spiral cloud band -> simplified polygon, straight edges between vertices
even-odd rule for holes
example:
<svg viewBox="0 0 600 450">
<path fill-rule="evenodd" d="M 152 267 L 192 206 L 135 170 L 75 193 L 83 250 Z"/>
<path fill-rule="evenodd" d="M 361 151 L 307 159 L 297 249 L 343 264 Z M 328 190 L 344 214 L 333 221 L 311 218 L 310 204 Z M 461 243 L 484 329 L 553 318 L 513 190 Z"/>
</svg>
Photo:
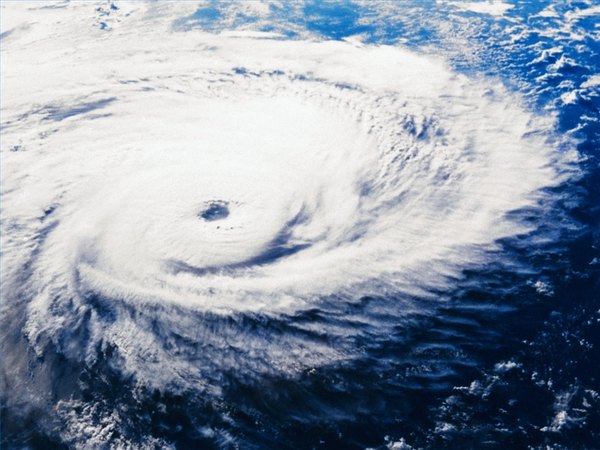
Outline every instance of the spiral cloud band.
<svg viewBox="0 0 600 450">
<path fill-rule="evenodd" d="M 551 119 L 531 113 L 496 80 L 474 80 L 454 72 L 441 60 L 394 47 L 366 45 L 354 40 L 333 42 L 289 41 L 267 33 L 232 33 L 174 32 L 162 17 L 143 16 L 145 5 L 131 2 L 132 12 L 108 34 L 90 33 L 79 11 L 90 7 L 82 3 L 60 13 L 38 10 L 35 24 L 27 25 L 29 9 L 12 3 L 12 18 L 23 19 L 3 41 L 3 261 L 2 268 L 8 305 L 23 302 L 23 324 L 29 342 L 40 354 L 50 341 L 69 357 L 93 360 L 98 345 L 118 349 L 122 370 L 154 384 L 188 380 L 216 389 L 208 375 L 211 354 L 244 354 L 244 364 L 223 357 L 220 368 L 290 371 L 347 357 L 349 329 L 328 331 L 341 341 L 327 342 L 282 332 L 278 339 L 222 321 L 250 314 L 275 318 L 304 311 L 336 309 L 370 295 L 390 294 L 399 304 L 407 297 L 414 300 L 389 309 L 419 308 L 414 299 L 425 298 L 465 268 L 482 264 L 499 239 L 528 231 L 530 226 L 510 212 L 536 207 L 544 189 L 559 180 Z M 175 357 L 165 336 L 175 333 L 203 346 L 203 365 L 182 350 Z M 36 32 L 46 33 L 53 38 L 38 40 Z M 359 319 L 377 325 L 376 316 Z M 159 9 L 186 7 L 164 3 Z M 153 369 L 168 360 L 170 368 Z"/>
</svg>

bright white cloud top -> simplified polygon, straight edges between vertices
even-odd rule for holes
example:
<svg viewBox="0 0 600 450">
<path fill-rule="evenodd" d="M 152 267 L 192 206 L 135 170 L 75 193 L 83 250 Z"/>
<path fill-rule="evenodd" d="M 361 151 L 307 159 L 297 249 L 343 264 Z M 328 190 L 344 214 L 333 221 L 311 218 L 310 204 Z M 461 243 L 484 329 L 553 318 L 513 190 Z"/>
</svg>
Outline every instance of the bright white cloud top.
<svg viewBox="0 0 600 450">
<path fill-rule="evenodd" d="M 486 14 L 497 17 L 502 17 L 506 12 L 515 6 L 500 0 L 485 0 L 483 1 L 447 1 L 446 3 L 459 9 L 480 14 Z"/>
<path fill-rule="evenodd" d="M 256 334 L 214 335 L 185 322 L 189 314 L 292 314 L 317 306 L 357 302 L 363 295 L 425 296 L 465 268 L 482 263 L 499 239 L 527 231 L 528 225 L 509 212 L 537 206 L 542 190 L 559 182 L 556 144 L 551 133 L 553 118 L 535 116 L 497 81 L 469 79 L 452 71 L 443 61 L 398 48 L 349 42 L 285 41 L 262 33 L 209 34 L 198 31 L 172 32 L 172 18 L 190 12 L 190 5 L 125 3 L 110 33 L 91 29 L 87 17 L 94 5 L 79 3 L 64 9 L 32 9 L 32 3 L 3 3 L 2 82 L 2 265 L 4 289 L 32 299 L 26 308 L 26 329 L 31 343 L 62 342 L 68 352 L 68 332 L 91 297 L 113 313 L 111 320 L 94 316 L 84 355 L 93 359 L 95 344 L 108 342 L 122 352 L 123 369 L 151 383 L 209 382 L 194 364 L 165 355 L 163 344 L 143 319 L 158 320 L 193 339 L 204 339 L 222 353 L 233 346 L 267 356 L 248 360 L 252 370 L 291 370 L 345 357 L 344 345 L 333 348 L 288 337 L 277 342 Z M 169 365 L 158 372 L 152 369 L 168 359 Z M 28 267 L 28 279 L 23 283 L 23 267 Z M 420 307 L 411 303 L 393 310 Z M 493 14 L 504 4 L 494 3 Z"/>
</svg>

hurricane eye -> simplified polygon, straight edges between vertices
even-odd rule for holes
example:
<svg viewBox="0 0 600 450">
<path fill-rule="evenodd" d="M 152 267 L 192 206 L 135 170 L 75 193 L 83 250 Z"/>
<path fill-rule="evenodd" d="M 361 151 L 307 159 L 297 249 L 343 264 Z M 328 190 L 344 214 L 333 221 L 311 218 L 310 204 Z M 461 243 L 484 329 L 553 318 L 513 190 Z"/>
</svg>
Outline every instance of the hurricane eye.
<svg viewBox="0 0 600 450">
<path fill-rule="evenodd" d="M 200 218 L 206 221 L 215 221 L 224 219 L 228 217 L 230 213 L 227 202 L 217 201 L 209 202 L 199 214 Z"/>
</svg>

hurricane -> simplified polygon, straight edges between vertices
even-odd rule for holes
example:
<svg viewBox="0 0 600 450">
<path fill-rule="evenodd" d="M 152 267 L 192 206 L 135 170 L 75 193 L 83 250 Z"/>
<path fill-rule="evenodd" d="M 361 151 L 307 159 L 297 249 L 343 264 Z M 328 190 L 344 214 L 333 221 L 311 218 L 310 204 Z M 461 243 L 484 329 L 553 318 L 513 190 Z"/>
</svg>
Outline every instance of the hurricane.
<svg viewBox="0 0 600 450">
<path fill-rule="evenodd" d="M 512 345 L 542 346 L 544 321 L 561 313 L 545 305 L 563 289 L 553 274 L 563 279 L 565 234 L 580 235 L 585 226 L 567 211 L 586 202 L 574 186 L 587 176 L 578 136 L 560 131 L 560 111 L 536 106 L 529 93 L 499 76 L 460 69 L 452 51 L 436 52 L 392 41 L 374 42 L 357 33 L 323 38 L 307 32 L 285 33 L 300 25 L 243 26 L 231 17 L 278 11 L 275 4 L 156 2 L 6 2 L 2 3 L 2 412 L 3 446 L 17 448 L 477 448 L 485 438 L 490 446 L 565 443 L 559 433 L 595 423 L 599 395 L 590 386 L 551 391 L 552 381 L 539 382 L 543 369 L 526 369 L 528 352 Z M 502 3 L 438 2 L 436 8 L 499 20 L 513 7 Z M 524 393 L 543 386 L 551 390 L 542 417 L 526 411 Z M 348 5 L 334 2 L 326 14 Z M 463 427 L 478 421 L 471 435 Z"/>
</svg>

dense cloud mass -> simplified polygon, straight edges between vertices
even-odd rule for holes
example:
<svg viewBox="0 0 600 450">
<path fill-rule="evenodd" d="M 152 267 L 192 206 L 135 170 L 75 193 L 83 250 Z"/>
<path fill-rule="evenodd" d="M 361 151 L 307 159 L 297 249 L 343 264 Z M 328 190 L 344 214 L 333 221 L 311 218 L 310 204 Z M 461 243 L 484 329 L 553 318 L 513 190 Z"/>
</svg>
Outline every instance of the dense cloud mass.
<svg viewBox="0 0 600 450">
<path fill-rule="evenodd" d="M 225 449 L 240 437 L 226 427 L 228 389 L 236 382 L 251 384 L 271 376 L 294 381 L 316 370 L 353 364 L 369 355 L 363 339 L 381 342 L 412 316 L 434 317 L 441 292 L 449 291 L 465 272 L 496 264 L 517 265 L 497 242 L 535 232 L 539 225 L 532 217 L 544 215 L 556 199 L 553 189 L 577 175 L 572 141 L 556 132 L 553 112 L 533 112 L 519 94 L 511 92 L 497 79 L 461 74 L 444 59 L 398 46 L 364 43 L 361 39 L 321 40 L 305 36 L 291 40 L 275 32 L 248 30 L 215 32 L 183 28 L 195 7 L 185 3 L 126 3 L 112 6 L 118 21 L 103 21 L 111 6 L 79 3 L 42 8 L 15 2 L 3 4 L 2 65 L 2 315 L 6 409 L 14 411 L 27 395 L 21 414 L 45 414 L 41 432 L 73 446 L 174 446 L 168 437 L 133 432 L 124 418 L 135 416 L 100 401 L 79 373 L 97 367 L 130 383 L 137 406 L 154 392 L 197 397 L 216 410 L 221 426 L 197 425 L 199 437 Z M 500 16 L 511 8 L 499 3 L 482 12 Z M 456 1 L 453 7 L 481 12 Z M 89 16 L 103 24 L 91 30 Z"/>
</svg>

